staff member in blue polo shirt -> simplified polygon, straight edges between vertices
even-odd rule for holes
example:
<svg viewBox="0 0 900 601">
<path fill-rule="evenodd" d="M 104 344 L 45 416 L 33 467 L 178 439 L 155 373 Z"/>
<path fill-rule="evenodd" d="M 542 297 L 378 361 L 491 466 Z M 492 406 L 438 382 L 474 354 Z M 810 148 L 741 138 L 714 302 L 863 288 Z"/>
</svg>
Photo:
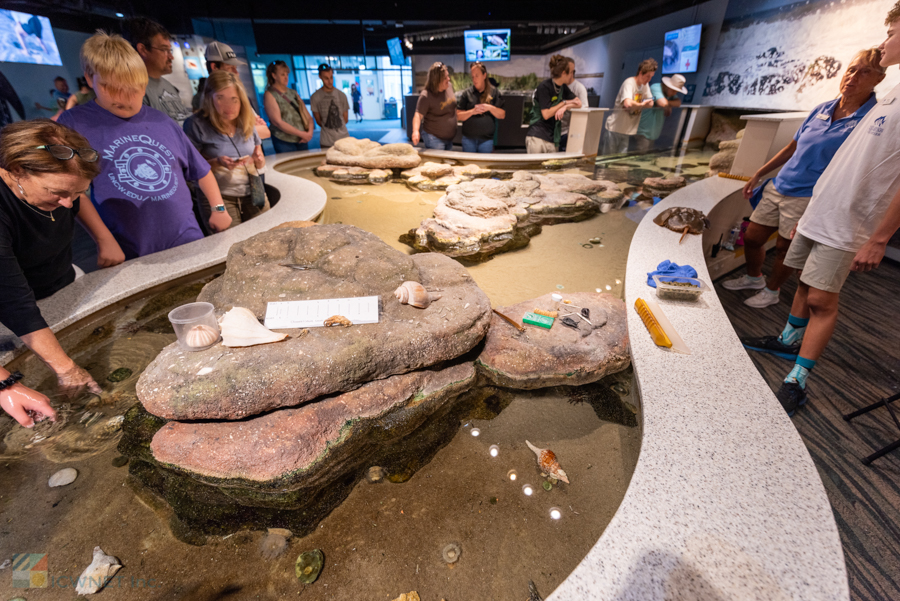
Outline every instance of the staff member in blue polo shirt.
<svg viewBox="0 0 900 601">
<path fill-rule="evenodd" d="M 743 194 L 755 208 L 744 236 L 747 274 L 723 283 L 723 287 L 730 290 L 755 289 L 761 291 L 744 301 L 747 306 L 762 308 L 779 303 L 780 286 L 790 277 L 794 270 L 785 266 L 783 262 L 791 242 L 791 232 L 805 211 L 816 183 L 841 145 L 857 124 L 876 104 L 874 89 L 885 77 L 885 69 L 880 66 L 881 52 L 876 48 L 861 51 L 854 57 L 841 80 L 840 97 L 817 106 L 809 115 L 790 143 L 757 171 L 744 187 Z M 763 277 L 761 269 L 765 259 L 764 244 L 776 230 L 778 234 L 773 270 L 767 282 Z M 783 170 L 772 180 L 767 180 L 759 187 L 759 183 L 763 176 L 783 165 Z M 758 350 L 778 351 L 774 349 L 754 348 Z"/>
</svg>

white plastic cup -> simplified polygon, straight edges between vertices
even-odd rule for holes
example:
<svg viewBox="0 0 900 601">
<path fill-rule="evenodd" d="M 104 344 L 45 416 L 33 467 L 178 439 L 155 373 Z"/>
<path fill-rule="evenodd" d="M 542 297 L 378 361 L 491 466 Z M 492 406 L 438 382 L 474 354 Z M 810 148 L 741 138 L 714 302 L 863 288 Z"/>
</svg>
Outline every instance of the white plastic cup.
<svg viewBox="0 0 900 601">
<path fill-rule="evenodd" d="M 194 302 L 174 308 L 168 315 L 181 347 L 188 351 L 199 351 L 213 346 L 220 338 L 220 330 L 214 312 L 214 306 L 207 302 Z"/>
</svg>

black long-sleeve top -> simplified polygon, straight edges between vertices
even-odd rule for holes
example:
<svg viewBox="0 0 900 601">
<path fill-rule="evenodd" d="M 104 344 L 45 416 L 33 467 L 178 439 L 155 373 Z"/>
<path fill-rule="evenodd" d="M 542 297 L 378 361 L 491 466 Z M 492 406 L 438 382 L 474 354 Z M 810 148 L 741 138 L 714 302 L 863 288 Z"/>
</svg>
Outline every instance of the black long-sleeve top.
<svg viewBox="0 0 900 601">
<path fill-rule="evenodd" d="M 72 264 L 72 242 L 75 220 L 80 207 L 79 200 L 75 201 L 72 210 L 60 206 L 52 212 L 53 220 L 49 218 L 50 213 L 31 206 L 15 196 L 6 184 L 0 179 L 0 322 L 19 337 L 47 327 L 35 301 L 47 297 L 74 281 L 75 273 Z"/>
</svg>

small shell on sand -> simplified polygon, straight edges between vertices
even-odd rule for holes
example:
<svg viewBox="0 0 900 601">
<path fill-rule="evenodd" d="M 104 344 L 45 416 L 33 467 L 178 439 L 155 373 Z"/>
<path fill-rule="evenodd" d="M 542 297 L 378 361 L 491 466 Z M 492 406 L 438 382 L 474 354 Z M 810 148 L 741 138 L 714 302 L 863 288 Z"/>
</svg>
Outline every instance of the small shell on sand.
<svg viewBox="0 0 900 601">
<path fill-rule="evenodd" d="M 441 295 L 429 293 L 421 283 L 413 281 L 405 281 L 395 290 L 394 294 L 401 304 L 406 304 L 423 309 L 428 307 L 433 302 L 441 298 Z"/>
<path fill-rule="evenodd" d="M 442 550 L 442 557 L 446 563 L 451 564 L 457 562 L 461 554 L 461 550 L 459 546 L 455 543 L 448 543 Z"/>
<path fill-rule="evenodd" d="M 58 487 L 65 486 L 74 482 L 78 475 L 78 471 L 73 468 L 65 468 L 58 471 L 51 476 L 48 483 L 50 487 Z"/>
<path fill-rule="evenodd" d="M 335 315 L 328 318 L 324 321 L 324 326 L 327 327 L 337 326 L 348 327 L 352 325 L 352 322 L 347 318 L 343 316 L 339 315 Z"/>
<path fill-rule="evenodd" d="M 76 593 L 80 595 L 84 595 L 96 593 L 106 585 L 106 584 L 122 566 L 117 558 L 109 555 L 106 555 L 100 547 L 96 546 L 93 551 L 93 559 L 91 563 L 82 573 L 78 580 L 78 584 L 76 588 Z"/>
<path fill-rule="evenodd" d="M 566 474 L 560 466 L 553 451 L 546 449 L 541 449 L 536 447 L 526 440 L 526 445 L 536 454 L 539 466 L 543 473 L 553 477 L 568 484 L 569 482 Z"/>
</svg>

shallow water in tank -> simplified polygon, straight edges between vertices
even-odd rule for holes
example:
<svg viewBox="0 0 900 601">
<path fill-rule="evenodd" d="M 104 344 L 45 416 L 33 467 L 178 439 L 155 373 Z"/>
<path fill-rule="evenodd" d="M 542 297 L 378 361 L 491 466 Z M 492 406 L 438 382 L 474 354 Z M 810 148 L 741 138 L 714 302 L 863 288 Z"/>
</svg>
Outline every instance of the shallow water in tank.
<svg viewBox="0 0 900 601">
<path fill-rule="evenodd" d="M 640 446 L 639 407 L 630 369 L 588 386 L 502 394 L 487 402 L 487 408 L 464 418 L 455 437 L 406 483 L 360 481 L 348 498 L 309 535 L 282 543 L 254 530 L 208 539 L 203 547 L 178 542 L 168 529 L 169 507 L 130 481 L 118 455 L 115 419 L 136 403 L 135 384 L 144 367 L 175 338 L 165 314 L 172 308 L 194 299 L 208 278 L 128 304 L 63 339 L 63 343 L 104 388 L 103 395 L 68 399 L 52 396 L 60 418 L 27 431 L 0 417 L 0 564 L 20 553 L 48 553 L 48 588 L 39 592 L 42 599 L 72 599 L 73 582 L 91 560 L 91 550 L 98 545 L 125 565 L 103 594 L 120 599 L 392 599 L 415 589 L 423 601 L 485 598 L 519 600 L 527 597 L 529 579 L 545 597 L 576 567 L 607 526 L 622 500 L 637 461 Z M 528 247 L 467 267 L 496 308 L 550 292 L 605 290 L 621 297 L 627 251 L 633 231 L 647 207 L 636 206 L 600 215 L 581 223 L 546 226 Z M 315 177 L 308 166 L 287 171 L 316 181 L 330 196 L 322 222 L 353 224 L 376 234 L 393 247 L 413 252 L 396 239 L 428 215 L 442 193 L 413 191 L 400 184 L 344 186 Z M 554 451 L 572 484 L 550 483 L 541 473 L 524 439 Z M 325 553 L 324 569 L 315 584 L 303 585 L 293 574 L 298 554 L 317 548 Z M 14 364 L 27 374 L 27 383 L 53 394 L 53 378 L 33 357 Z M 596 169 L 653 170 L 657 157 L 628 157 Z M 49 488 L 48 477 L 66 466 L 79 470 L 77 481 L 65 487 Z M 0 598 L 10 598 L 27 591 L 12 588 L 11 567 L 0 571 Z M 442 551 L 452 542 L 461 551 L 456 563 L 446 563 Z M 687 154 L 689 165 L 708 160 L 708 155 Z M 584 247 L 595 236 L 603 242 Z"/>
</svg>

